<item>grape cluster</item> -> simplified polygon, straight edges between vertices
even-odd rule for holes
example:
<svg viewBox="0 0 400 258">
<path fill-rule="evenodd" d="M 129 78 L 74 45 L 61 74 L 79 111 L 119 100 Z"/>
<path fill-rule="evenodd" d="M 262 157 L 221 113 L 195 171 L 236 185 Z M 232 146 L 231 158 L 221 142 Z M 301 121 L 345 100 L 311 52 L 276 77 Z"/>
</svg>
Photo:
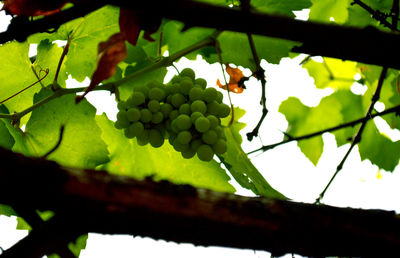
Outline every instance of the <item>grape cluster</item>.
<svg viewBox="0 0 400 258">
<path fill-rule="evenodd" d="M 188 159 L 193 157 L 196 153 L 200 160 L 207 161 L 211 161 L 215 153 L 219 155 L 225 153 L 227 149 L 225 136 L 222 128 L 220 119 L 229 115 L 230 111 L 230 107 L 222 103 L 223 97 L 222 93 L 213 88 L 206 88 L 207 84 L 205 80 L 201 78 L 195 78 L 195 74 L 193 70 L 186 68 L 180 74 L 176 76 L 166 85 L 155 82 L 150 82 L 144 87 L 135 89 L 133 93 L 126 101 L 122 101 L 118 103 L 119 110 L 115 127 L 119 129 L 124 129 L 125 137 L 132 138 L 136 137 L 138 144 L 143 145 L 149 143 L 154 147 L 160 147 L 164 143 L 164 139 L 168 138 L 169 142 L 183 157 Z"/>
</svg>

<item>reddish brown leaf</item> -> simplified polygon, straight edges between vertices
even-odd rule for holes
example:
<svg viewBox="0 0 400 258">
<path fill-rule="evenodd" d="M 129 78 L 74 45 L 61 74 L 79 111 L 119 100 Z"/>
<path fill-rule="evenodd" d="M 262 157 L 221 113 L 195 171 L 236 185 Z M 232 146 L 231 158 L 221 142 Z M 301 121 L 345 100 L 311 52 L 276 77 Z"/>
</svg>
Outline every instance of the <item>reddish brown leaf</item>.
<svg viewBox="0 0 400 258">
<path fill-rule="evenodd" d="M 141 29 L 140 25 L 139 24 L 138 18 L 133 10 L 125 9 L 120 8 L 120 12 L 119 19 L 120 32 L 124 35 L 126 40 L 133 45 L 136 45 Z"/>
<path fill-rule="evenodd" d="M 45 0 L 4 0 L 4 4 L 3 8 L 6 12 L 14 15 L 25 16 L 33 16 L 50 15 L 61 11 L 62 7 L 70 0 L 51 0 L 53 1 Z"/>
<path fill-rule="evenodd" d="M 230 75 L 230 79 L 228 85 L 224 85 L 219 81 L 221 80 L 217 79 L 217 84 L 220 88 L 227 89 L 232 92 L 237 93 L 242 93 L 244 89 L 243 81 L 242 80 L 244 77 L 243 72 L 238 68 L 233 68 L 228 65 L 230 64 L 226 64 L 226 72 Z"/>
<path fill-rule="evenodd" d="M 92 76 L 90 85 L 89 86 L 83 95 L 77 98 L 77 102 L 83 99 L 86 94 L 95 88 L 95 86 L 104 80 L 109 78 L 115 74 L 117 67 L 118 63 L 119 63 L 126 58 L 127 54 L 125 43 L 125 36 L 121 33 L 116 33 L 109 38 L 106 42 L 101 42 L 99 45 L 99 61 L 96 69 Z"/>
</svg>

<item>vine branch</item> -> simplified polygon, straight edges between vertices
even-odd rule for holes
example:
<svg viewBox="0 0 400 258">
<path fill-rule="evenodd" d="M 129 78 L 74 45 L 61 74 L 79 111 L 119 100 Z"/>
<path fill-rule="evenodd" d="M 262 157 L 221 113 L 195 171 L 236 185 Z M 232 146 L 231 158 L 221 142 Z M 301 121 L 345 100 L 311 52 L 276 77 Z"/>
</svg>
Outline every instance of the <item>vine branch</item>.
<svg viewBox="0 0 400 258">
<path fill-rule="evenodd" d="M 388 22 L 387 19 L 390 15 L 384 13 L 379 10 L 375 10 L 360 0 L 352 0 L 354 1 L 350 4 L 353 5 L 357 4 L 358 5 L 371 14 L 372 18 L 373 18 L 381 23 L 382 25 L 395 31 L 397 30 L 397 26 L 392 22 L 393 23 Z M 397 0 L 393 0 L 395 1 Z"/>
<path fill-rule="evenodd" d="M 289 137 L 289 139 L 276 143 L 268 145 L 263 146 L 255 150 L 249 152 L 246 154 L 251 154 L 255 153 L 259 151 L 266 151 L 274 148 L 281 145 L 289 143 L 289 142 L 298 141 L 309 139 L 323 134 L 328 132 L 332 132 L 338 130 L 349 127 L 352 127 L 358 124 L 374 118 L 377 117 L 392 113 L 399 112 L 400 110 L 400 105 L 398 105 L 383 111 L 373 114 L 371 114 L 367 117 L 360 118 L 349 122 L 345 123 L 332 127 L 312 133 L 296 137 Z"/>
</svg>

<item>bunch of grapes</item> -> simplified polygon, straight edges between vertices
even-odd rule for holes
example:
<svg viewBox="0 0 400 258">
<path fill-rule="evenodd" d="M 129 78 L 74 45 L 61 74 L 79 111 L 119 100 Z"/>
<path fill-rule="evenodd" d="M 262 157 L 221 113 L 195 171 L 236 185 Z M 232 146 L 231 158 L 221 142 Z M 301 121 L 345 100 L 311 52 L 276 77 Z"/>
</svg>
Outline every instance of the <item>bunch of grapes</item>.
<svg viewBox="0 0 400 258">
<path fill-rule="evenodd" d="M 226 144 L 226 140 L 220 119 L 229 115 L 230 111 L 230 107 L 222 103 L 223 95 L 214 88 L 206 88 L 207 84 L 205 80 L 201 78 L 195 78 L 195 72 L 187 67 L 179 75 L 174 77 L 167 85 L 151 82 L 145 87 L 134 90 L 132 96 L 126 101 L 121 101 L 118 105 L 119 111 L 115 125 L 119 129 L 124 129 L 126 137 L 131 138 L 136 137 L 139 144 L 142 145 L 149 143 L 154 147 L 160 147 L 163 143 L 165 138 L 167 138 L 176 151 L 180 152 L 183 157 L 188 159 L 197 154 L 200 160 L 207 161 L 212 160 L 214 153 L 220 155 L 226 152 L 227 148 Z"/>
</svg>

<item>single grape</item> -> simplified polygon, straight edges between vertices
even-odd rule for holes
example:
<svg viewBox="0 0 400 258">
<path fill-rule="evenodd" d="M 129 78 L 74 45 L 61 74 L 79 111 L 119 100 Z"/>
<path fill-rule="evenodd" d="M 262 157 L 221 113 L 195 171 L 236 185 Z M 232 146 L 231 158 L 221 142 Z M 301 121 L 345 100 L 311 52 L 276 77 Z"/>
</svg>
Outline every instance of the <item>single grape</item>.
<svg viewBox="0 0 400 258">
<path fill-rule="evenodd" d="M 175 120 L 177 121 L 177 127 L 181 130 L 187 130 L 191 127 L 192 123 L 190 118 L 189 116 L 184 114 L 180 114 Z"/>
<path fill-rule="evenodd" d="M 211 145 L 216 143 L 218 139 L 217 133 L 213 130 L 209 130 L 205 132 L 204 132 L 202 136 L 202 140 L 206 143 Z"/>
<path fill-rule="evenodd" d="M 160 112 L 153 113 L 151 122 L 154 124 L 160 124 L 163 120 L 164 117 L 162 113 L 159 111 Z"/>
<path fill-rule="evenodd" d="M 176 94 L 172 95 L 171 100 L 171 104 L 175 107 L 179 108 L 180 106 L 181 105 L 185 103 L 186 102 L 186 98 L 180 93 L 174 93 Z"/>
<path fill-rule="evenodd" d="M 120 110 L 127 110 L 127 106 L 125 101 L 120 101 L 119 103 L 118 101 L 117 108 Z"/>
<path fill-rule="evenodd" d="M 140 109 L 135 108 L 131 108 L 126 112 L 128 120 L 132 122 L 138 121 L 140 119 L 141 113 L 139 110 Z"/>
<path fill-rule="evenodd" d="M 205 161 L 211 161 L 213 159 L 214 153 L 211 147 L 208 145 L 202 144 L 204 145 L 199 146 L 199 148 L 197 150 L 197 155 L 200 160 Z"/>
<path fill-rule="evenodd" d="M 189 79 L 186 79 L 181 81 L 180 88 L 179 87 L 180 93 L 182 93 L 184 95 L 188 95 L 193 86 L 193 82 Z"/>
<path fill-rule="evenodd" d="M 126 123 L 123 123 L 119 120 L 117 120 L 114 124 L 115 128 L 118 129 L 123 129 L 129 126 L 129 122 L 127 120 Z"/>
<path fill-rule="evenodd" d="M 217 98 L 217 90 L 214 88 L 206 88 L 203 92 L 203 99 L 208 103 L 215 101 Z"/>
<path fill-rule="evenodd" d="M 218 126 L 214 128 L 214 130 L 217 134 L 218 138 L 225 139 L 226 141 L 226 136 L 225 136 L 223 128 L 219 125 Z"/>
<path fill-rule="evenodd" d="M 124 128 L 126 127 L 129 126 L 129 122 L 128 118 L 127 113 L 126 111 L 119 111 L 117 114 L 117 120 L 119 121 L 120 125 L 124 125 L 123 129 Z"/>
<path fill-rule="evenodd" d="M 135 137 L 137 135 L 133 135 L 135 134 L 130 130 L 129 131 L 129 127 L 124 129 L 124 134 L 126 138 L 131 139 Z"/>
<path fill-rule="evenodd" d="M 205 79 L 201 78 L 197 78 L 195 81 L 195 84 L 199 85 L 199 87 L 200 85 L 202 89 L 205 89 L 207 85 L 207 81 Z"/>
<path fill-rule="evenodd" d="M 136 91 L 132 94 L 132 96 L 131 97 L 133 105 L 138 106 L 144 103 L 145 101 L 145 96 L 142 92 Z"/>
<path fill-rule="evenodd" d="M 212 147 L 214 151 L 217 155 L 221 155 L 225 153 L 227 150 L 227 146 L 226 141 L 222 139 L 218 139 L 216 143 L 212 145 Z"/>
<path fill-rule="evenodd" d="M 182 70 L 179 75 L 182 77 L 186 76 L 192 79 L 193 81 L 195 78 L 195 73 L 192 69 L 188 68 L 186 68 Z"/>
<path fill-rule="evenodd" d="M 203 117 L 199 117 L 195 122 L 195 127 L 197 131 L 203 133 L 207 131 L 208 129 L 209 131 L 210 126 L 210 122 L 207 118 Z"/>
<path fill-rule="evenodd" d="M 176 138 L 173 142 L 172 146 L 173 146 L 176 151 L 181 152 L 189 151 L 190 150 L 190 146 L 187 144 L 181 144 Z"/>
<path fill-rule="evenodd" d="M 219 117 L 220 109 L 220 104 L 219 104 L 215 101 L 213 101 L 207 104 L 207 113 L 215 116 Z"/>
<path fill-rule="evenodd" d="M 157 81 L 153 80 L 154 81 L 149 81 L 151 82 L 147 83 L 147 86 L 146 84 L 147 88 L 151 89 L 156 88 L 163 88 L 164 86 L 163 84 Z"/>
<path fill-rule="evenodd" d="M 196 120 L 200 117 L 203 117 L 203 114 L 199 112 L 193 112 L 191 115 L 191 120 L 193 124 L 194 124 Z"/>
<path fill-rule="evenodd" d="M 164 117 L 168 117 L 171 112 L 173 109 L 173 108 L 170 104 L 166 103 L 164 103 L 160 105 L 160 110 L 162 113 Z"/>
<path fill-rule="evenodd" d="M 221 103 L 223 104 L 219 104 L 218 115 L 221 118 L 227 117 L 230 113 L 231 109 L 228 105 Z"/>
<path fill-rule="evenodd" d="M 173 119 L 175 120 L 172 120 L 171 124 L 171 128 L 174 133 L 179 133 L 180 131 L 180 127 L 179 129 L 177 119 Z"/>
<path fill-rule="evenodd" d="M 146 98 L 148 97 L 149 89 L 148 87 L 144 85 L 140 85 L 140 86 L 135 87 L 134 92 L 139 92 L 143 93 L 143 94 L 145 97 Z"/>
<path fill-rule="evenodd" d="M 158 100 L 153 100 L 155 99 L 151 100 L 150 100 L 147 105 L 148 109 L 152 112 L 155 113 L 159 111 L 160 109 L 160 104 Z"/>
<path fill-rule="evenodd" d="M 208 115 L 207 118 L 208 120 L 209 118 L 210 124 L 210 128 L 212 129 L 216 128 L 219 124 L 219 120 L 216 116 L 212 115 Z"/>
<path fill-rule="evenodd" d="M 169 115 L 169 119 L 171 120 L 175 120 L 179 115 L 179 111 L 177 110 L 172 110 Z"/>
<path fill-rule="evenodd" d="M 191 141 L 192 137 L 191 133 L 190 132 L 185 130 L 186 131 L 183 131 L 179 132 L 177 136 L 177 141 L 178 139 L 179 143 L 183 144 L 187 144 Z"/>
<path fill-rule="evenodd" d="M 187 103 L 183 104 L 179 107 L 179 113 L 182 114 L 190 115 L 191 113 L 191 109 L 189 104 Z"/>
<path fill-rule="evenodd" d="M 147 123 L 151 121 L 152 117 L 152 112 L 149 110 L 147 109 L 143 109 L 139 112 L 141 112 L 141 120 L 142 122 Z"/>
<path fill-rule="evenodd" d="M 189 150 L 182 151 L 181 153 L 182 157 L 186 159 L 190 159 L 194 157 L 196 153 L 195 151 L 189 149 Z"/>
<path fill-rule="evenodd" d="M 161 88 L 155 87 L 149 90 L 149 99 L 152 100 L 163 101 L 165 97 L 165 91 Z"/>
<path fill-rule="evenodd" d="M 162 146 L 164 142 L 164 138 L 160 132 L 156 129 L 151 129 L 149 133 L 149 141 L 152 146 L 152 147 L 157 148 Z"/>
<path fill-rule="evenodd" d="M 197 150 L 199 147 L 200 146 L 203 144 L 204 144 L 201 139 L 194 139 L 196 140 L 192 140 L 192 143 L 191 141 L 190 146 L 191 150 L 196 151 L 197 151 Z"/>
<path fill-rule="evenodd" d="M 194 87 L 190 89 L 189 93 L 189 97 L 190 101 L 202 100 L 203 94 L 203 90 L 199 87 Z"/>
<path fill-rule="evenodd" d="M 223 94 L 219 91 L 217 91 L 217 98 L 216 99 L 217 103 L 222 103 L 223 99 Z"/>
<path fill-rule="evenodd" d="M 142 133 L 136 136 L 137 141 L 138 145 L 143 146 L 149 143 L 149 131 L 151 130 L 144 129 Z"/>
<path fill-rule="evenodd" d="M 130 108 L 136 107 L 135 102 L 134 103 L 133 99 L 131 95 L 126 101 L 125 104 L 126 102 L 126 110 Z"/>
<path fill-rule="evenodd" d="M 191 105 L 190 107 L 192 112 L 199 112 L 203 114 L 205 114 L 207 110 L 207 107 L 205 103 L 203 102 L 205 101 L 199 100 L 195 100 Z"/>
<path fill-rule="evenodd" d="M 144 130 L 144 125 L 140 122 L 139 121 L 132 123 L 129 127 L 129 129 L 133 132 L 135 136 L 140 135 Z"/>
</svg>

